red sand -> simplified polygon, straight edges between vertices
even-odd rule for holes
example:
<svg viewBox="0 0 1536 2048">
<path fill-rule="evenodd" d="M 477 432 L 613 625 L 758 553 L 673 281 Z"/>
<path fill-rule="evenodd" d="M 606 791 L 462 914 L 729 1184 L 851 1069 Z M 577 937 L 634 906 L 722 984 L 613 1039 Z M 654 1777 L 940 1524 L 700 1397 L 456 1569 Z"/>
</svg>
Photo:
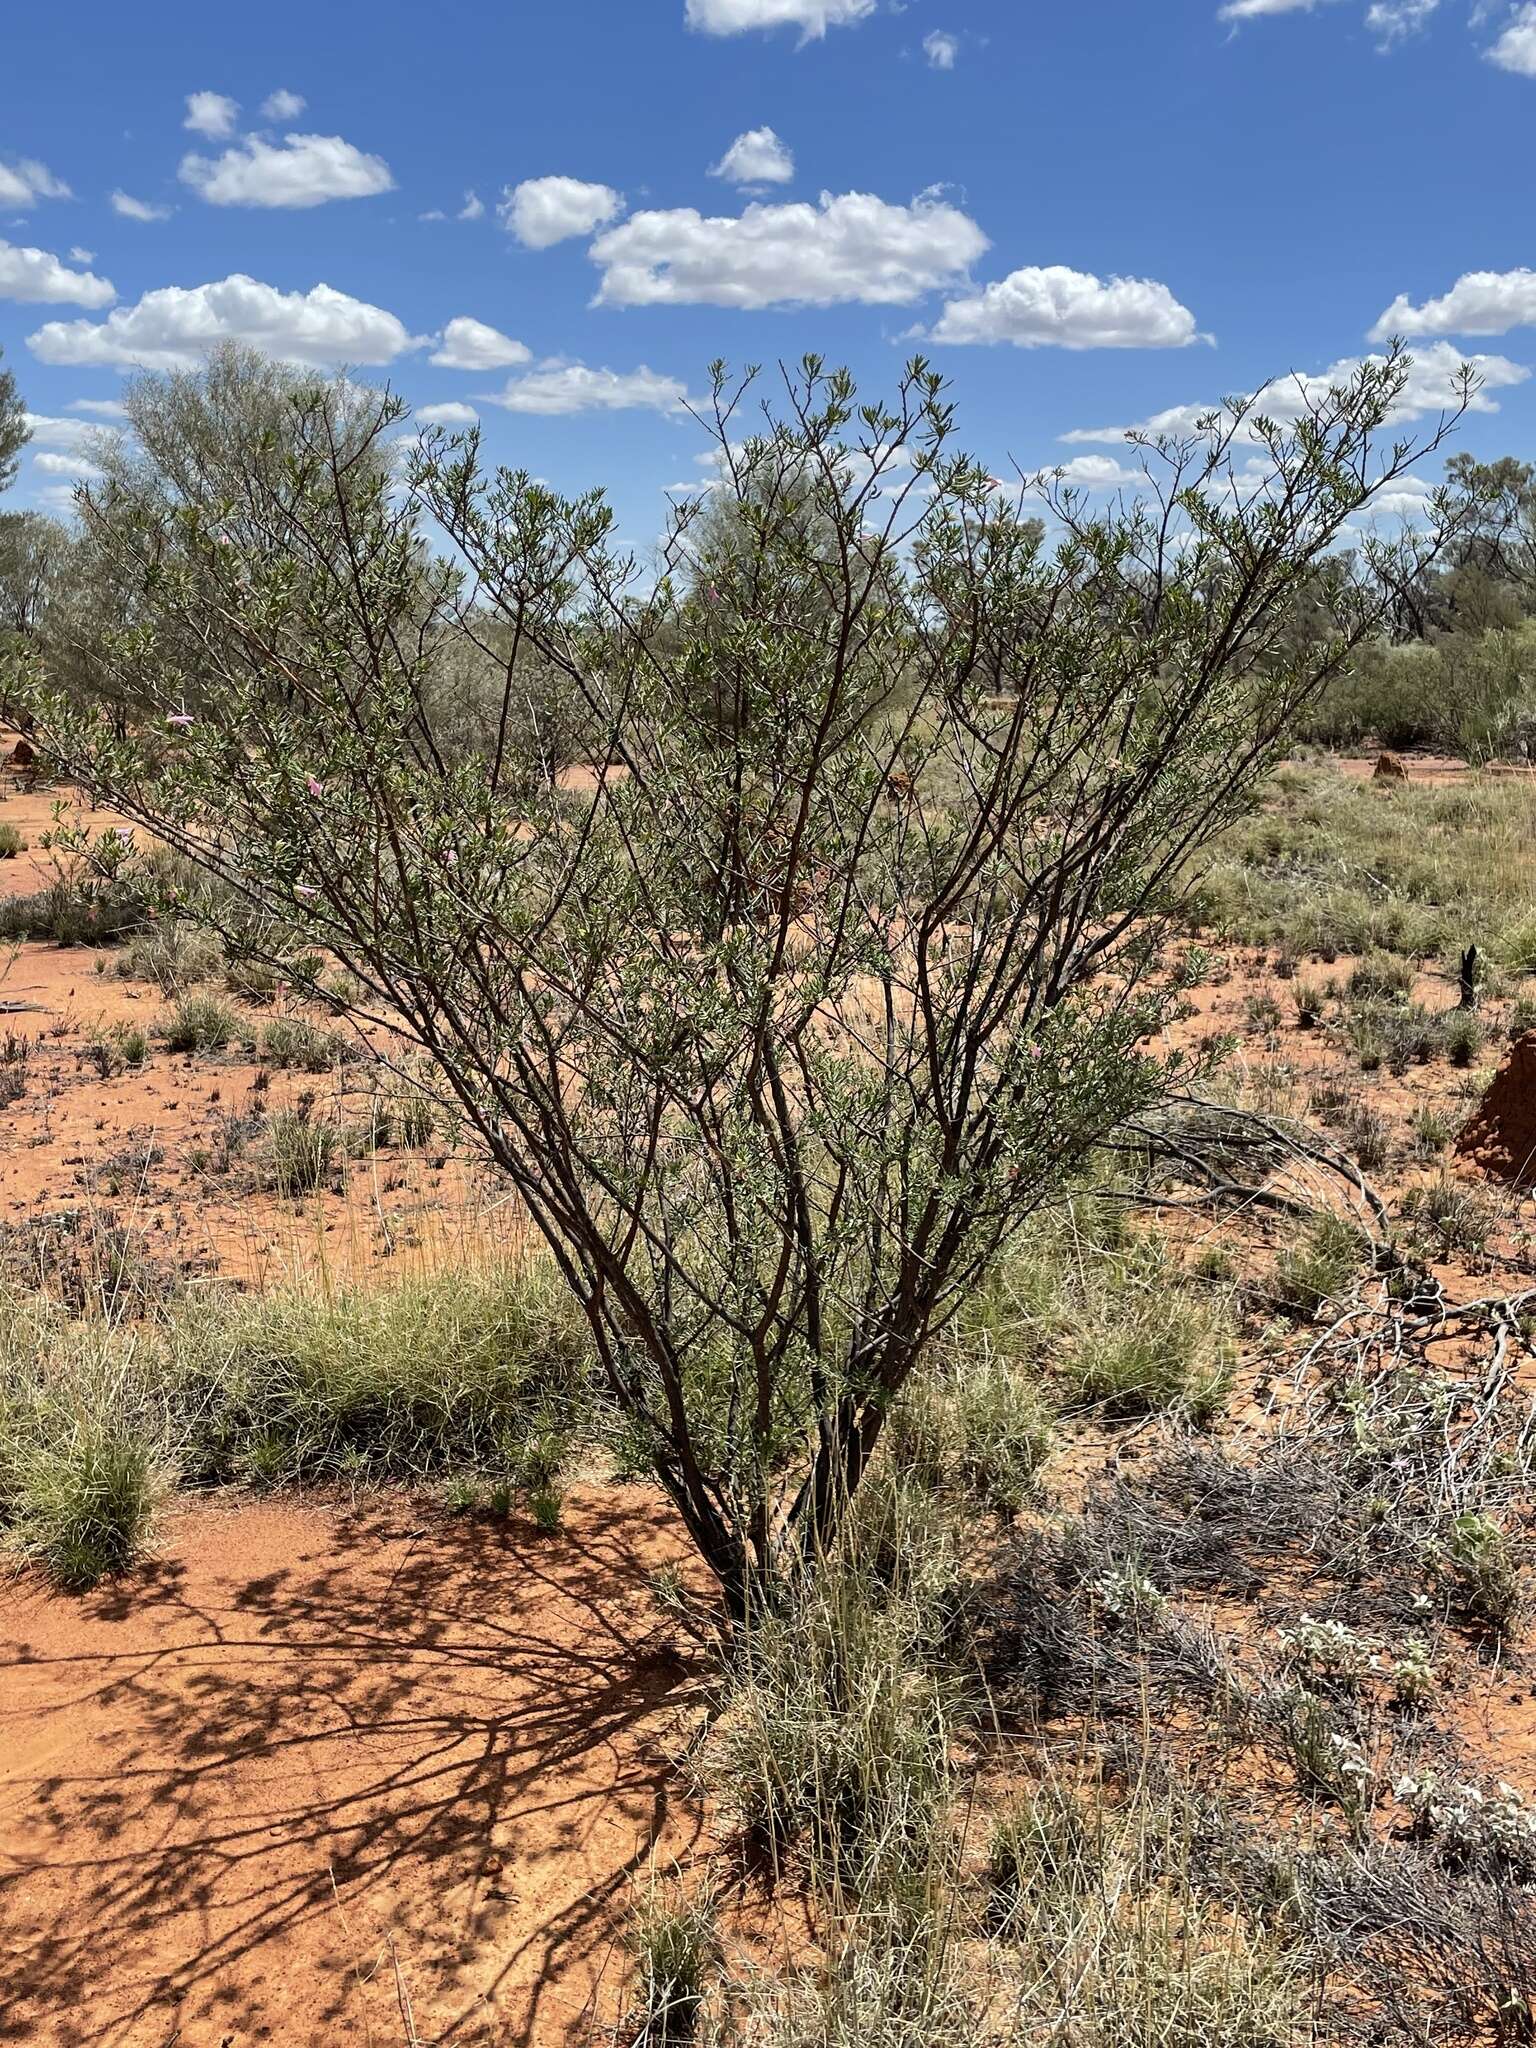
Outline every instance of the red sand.
<svg viewBox="0 0 1536 2048">
<path fill-rule="evenodd" d="M 684 1549 L 652 1493 L 640 1487 L 575 1492 L 561 1533 L 543 1537 L 525 1524 L 453 1521 L 397 1496 L 356 1515 L 295 1504 L 190 1507 L 175 1517 L 157 1562 L 80 1600 L 22 1581 L 0 1590 L 0 2042 L 64 2048 L 235 2048 L 268 2041 L 292 2048 L 394 2048 L 398 2043 L 551 2044 L 579 2040 L 623 1998 L 624 1960 L 616 1949 L 633 1875 L 695 1839 L 656 1746 L 684 1677 L 644 1586 L 646 1572 Z"/>
</svg>

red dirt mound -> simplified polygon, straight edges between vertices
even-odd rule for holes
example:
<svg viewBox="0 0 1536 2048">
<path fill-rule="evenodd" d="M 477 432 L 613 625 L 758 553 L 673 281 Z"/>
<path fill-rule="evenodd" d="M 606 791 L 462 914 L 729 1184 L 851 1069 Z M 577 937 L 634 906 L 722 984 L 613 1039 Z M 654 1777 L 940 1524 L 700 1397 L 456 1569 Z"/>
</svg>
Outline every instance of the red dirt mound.
<svg viewBox="0 0 1536 2048">
<path fill-rule="evenodd" d="M 0 2040 L 49 2048 L 253 2048 L 350 2048 L 412 2040 L 536 2048 L 577 2039 L 616 2010 L 625 1969 L 616 1948 L 632 1881 L 660 1841 L 662 1857 L 685 1852 L 697 1822 L 671 1809 L 657 1743 L 681 1669 L 655 1624 L 644 1576 L 684 1548 L 654 1496 L 642 1488 L 573 1491 L 565 1529 L 547 1537 L 520 1523 L 448 1521 L 401 1499 L 353 1517 L 311 1506 L 196 1507 L 176 1518 L 158 1562 L 81 1601 L 21 1583 L 0 1591 Z"/>
<path fill-rule="evenodd" d="M 1457 1152 L 1499 1177 L 1518 1186 L 1536 1185 L 1536 1031 L 1513 1040 L 1477 1111 L 1456 1140 Z"/>
<path fill-rule="evenodd" d="M 1403 761 L 1395 754 L 1385 750 L 1377 758 L 1373 772 L 1373 779 L 1379 781 L 1388 780 L 1405 782 L 1409 780 L 1409 773 Z"/>
</svg>

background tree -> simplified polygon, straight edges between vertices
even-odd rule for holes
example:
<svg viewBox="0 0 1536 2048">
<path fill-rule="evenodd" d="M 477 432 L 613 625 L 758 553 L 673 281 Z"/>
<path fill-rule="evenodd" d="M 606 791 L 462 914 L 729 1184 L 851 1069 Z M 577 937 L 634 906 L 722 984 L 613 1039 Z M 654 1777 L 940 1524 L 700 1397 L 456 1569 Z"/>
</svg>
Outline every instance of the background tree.
<svg viewBox="0 0 1536 2048">
<path fill-rule="evenodd" d="M 15 480 L 21 451 L 31 438 L 25 409 L 13 373 L 3 365 L 3 350 L 0 350 L 0 491 L 7 489 Z"/>
<path fill-rule="evenodd" d="M 240 516 L 185 488 L 81 501 L 90 542 L 134 601 L 134 623 L 100 650 L 113 699 L 145 708 L 132 730 L 61 692 L 34 693 L 53 746 L 75 772 L 222 882 L 221 900 L 302 929 L 356 980 L 359 1022 L 413 1040 L 523 1202 L 585 1313 L 606 1383 L 739 1615 L 758 1584 L 831 1536 L 911 1372 L 1037 1208 L 1070 1184 L 1104 1134 L 1163 1094 L 1179 1064 L 1157 1034 L 1175 994 L 1158 958 L 1158 910 L 1194 853 L 1246 806 L 1303 710 L 1380 620 L 1380 576 L 1314 572 L 1344 527 L 1423 450 L 1380 440 L 1406 373 L 1394 355 L 1281 425 L 1247 405 L 1149 449 L 1147 500 L 1099 515 L 1047 485 L 1056 543 L 959 453 L 941 381 L 915 362 L 891 405 L 858 405 L 851 380 L 808 360 L 747 450 L 753 490 L 711 560 L 704 617 L 687 513 L 679 514 L 660 578 L 642 584 L 599 493 L 567 501 L 520 474 L 483 471 L 474 438 L 419 448 L 399 494 L 381 456 L 400 409 L 379 401 L 360 445 L 336 434 L 325 389 L 295 390 L 287 452 L 244 480 Z M 530 774 L 510 743 L 521 660 L 533 654 L 576 703 L 593 773 L 582 789 Z M 495 728 L 465 757 L 444 748 L 435 704 L 446 649 L 482 643 L 494 617 L 504 684 Z M 739 409 L 717 372 L 712 432 L 728 459 Z M 1433 554 L 1433 532 L 1396 544 L 1399 576 Z M 764 474 L 793 478 L 793 516 L 774 517 Z M 453 542 L 451 562 L 426 555 L 428 521 Z M 1293 631 L 1303 589 L 1318 631 Z"/>
</svg>

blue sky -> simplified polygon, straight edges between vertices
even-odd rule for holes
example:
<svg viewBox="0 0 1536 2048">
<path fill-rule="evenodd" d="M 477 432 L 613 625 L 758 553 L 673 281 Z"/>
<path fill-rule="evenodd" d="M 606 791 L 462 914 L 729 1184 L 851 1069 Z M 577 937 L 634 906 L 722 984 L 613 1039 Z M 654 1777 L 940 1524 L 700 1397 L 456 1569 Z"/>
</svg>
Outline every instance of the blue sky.
<svg viewBox="0 0 1536 2048">
<path fill-rule="evenodd" d="M 1425 406 L 1460 355 L 1485 358 L 1486 392 L 1459 445 L 1536 455 L 1536 0 L 977 0 L 566 0 L 564 5 L 269 0 L 257 9 L 158 0 L 148 11 L 84 1 L 17 9 L 4 30 L 10 86 L 0 118 L 0 342 L 40 426 L 10 504 L 63 505 L 89 423 L 102 421 L 134 363 L 189 361 L 217 333 L 387 379 L 415 406 L 481 417 L 488 453 L 572 489 L 608 484 L 630 540 L 646 546 L 665 521 L 665 489 L 699 476 L 700 431 L 678 408 L 715 356 L 770 364 L 815 349 L 882 391 L 919 345 L 952 380 L 966 442 L 994 467 L 1073 461 L 1090 483 L 1125 459 L 1113 431 L 1292 370 L 1314 375 L 1369 348 L 1385 317 L 1415 341 Z"/>
</svg>

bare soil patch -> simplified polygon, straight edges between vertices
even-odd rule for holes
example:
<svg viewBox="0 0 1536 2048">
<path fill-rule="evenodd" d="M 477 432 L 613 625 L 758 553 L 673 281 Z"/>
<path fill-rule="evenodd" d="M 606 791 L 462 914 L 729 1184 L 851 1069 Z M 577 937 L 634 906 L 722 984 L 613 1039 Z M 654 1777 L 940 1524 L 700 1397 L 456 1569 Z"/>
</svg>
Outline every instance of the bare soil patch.
<svg viewBox="0 0 1536 2048">
<path fill-rule="evenodd" d="M 155 1563 L 81 1600 L 18 1581 L 0 1594 L 0 2040 L 49 2048 L 247 2048 L 247 2044 L 556 2043 L 576 2039 L 623 1994 L 623 1957 L 613 1952 L 633 1879 L 654 1853 L 685 1854 L 700 1826 L 679 1804 L 658 1744 L 687 1679 L 645 1589 L 648 1571 L 683 1554 L 682 1538 L 650 1490 L 573 1488 L 559 1534 L 518 1523 L 448 1519 L 402 1495 L 351 1512 L 310 1504 L 194 1505 L 175 1516 Z"/>
</svg>

